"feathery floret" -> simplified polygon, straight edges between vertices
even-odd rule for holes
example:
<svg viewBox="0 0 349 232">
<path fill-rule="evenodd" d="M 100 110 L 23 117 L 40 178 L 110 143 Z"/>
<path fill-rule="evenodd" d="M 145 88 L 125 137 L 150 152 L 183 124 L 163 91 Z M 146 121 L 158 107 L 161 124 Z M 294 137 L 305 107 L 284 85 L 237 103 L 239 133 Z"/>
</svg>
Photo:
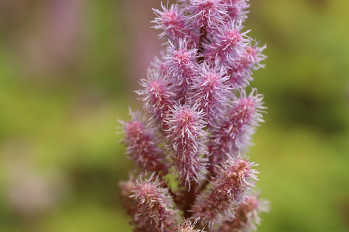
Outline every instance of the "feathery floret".
<svg viewBox="0 0 349 232">
<path fill-rule="evenodd" d="M 162 125 L 163 124 L 163 120 L 170 108 L 174 106 L 174 98 L 175 94 L 170 90 L 169 83 L 168 79 L 161 74 L 157 71 L 150 69 L 148 71 L 148 80 L 142 79 L 141 84 L 144 88 L 144 90 L 135 91 L 137 94 L 141 95 L 144 103 L 144 109 Z"/>
<path fill-rule="evenodd" d="M 163 150 L 158 147 L 159 141 L 153 128 L 149 128 L 145 125 L 144 121 L 141 117 L 139 112 L 134 112 L 130 111 L 130 114 L 132 117 L 131 121 L 127 122 L 121 122 L 123 126 L 125 137 L 122 142 L 127 145 L 127 149 L 126 153 L 129 157 L 136 165 L 144 170 L 149 171 L 153 171 L 160 172 L 165 176 L 168 172 L 168 168 L 164 161 L 164 154 Z"/>
<path fill-rule="evenodd" d="M 175 231 L 171 229 L 174 229 L 178 223 L 177 211 L 173 209 L 174 203 L 172 199 L 169 195 L 168 190 L 161 187 L 162 182 L 159 182 L 158 177 L 154 177 L 154 173 L 148 178 L 150 179 L 145 179 L 145 177 L 138 178 L 132 192 L 134 194 L 129 197 L 134 199 L 137 204 L 137 213 L 135 217 L 141 227 L 144 225 L 150 226 L 149 231 Z"/>
<path fill-rule="evenodd" d="M 177 93 L 177 100 L 179 100 L 183 103 L 186 100 L 189 87 L 191 85 L 193 77 L 197 75 L 199 67 L 196 61 L 197 57 L 198 57 L 197 53 L 197 49 L 189 49 L 188 40 L 179 40 L 178 46 L 173 45 L 175 44 L 169 43 L 166 54 L 164 57 L 165 62 L 163 63 L 168 71 L 168 75 L 172 76 L 172 85 L 174 89 L 173 91 Z"/>
<path fill-rule="evenodd" d="M 231 90 L 227 85 L 228 78 L 225 73 L 226 73 L 226 69 L 223 67 L 217 64 L 212 67 L 207 62 L 203 62 L 201 66 L 201 70 L 200 75 L 194 78 L 192 88 L 193 95 L 193 99 L 198 105 L 199 110 L 202 110 L 205 114 L 204 118 L 208 123 L 210 125 L 212 121 L 223 114 L 221 107 L 227 104 L 228 100 L 227 96 Z"/>
<path fill-rule="evenodd" d="M 239 97 L 234 97 L 233 106 L 232 110 L 228 114 L 228 119 L 231 124 L 228 130 L 230 136 L 234 141 L 233 147 L 235 151 L 242 150 L 246 150 L 250 143 L 251 135 L 255 133 L 255 127 L 260 125 L 258 124 L 263 121 L 261 112 L 262 113 L 265 108 L 263 105 L 263 96 L 257 93 L 256 89 L 252 89 L 251 93 L 248 95 L 246 95 L 246 91 L 242 90 Z"/>
<path fill-rule="evenodd" d="M 240 150 L 246 150 L 250 142 L 252 134 L 255 132 L 255 127 L 259 125 L 260 122 L 263 122 L 261 113 L 264 108 L 262 105 L 262 95 L 256 93 L 256 89 L 253 89 L 249 95 L 247 96 L 244 90 L 240 92 L 240 97 L 233 96 L 234 100 L 231 108 L 226 115 L 210 128 L 210 134 L 208 147 L 210 154 L 210 160 L 211 166 L 210 171 L 212 172 L 215 166 L 219 164 L 226 159 L 226 154 L 230 154 L 234 156 L 238 155 Z"/>
<path fill-rule="evenodd" d="M 193 16 L 193 24 L 197 27 L 201 28 L 202 27 L 207 27 L 205 28 L 210 29 L 214 28 L 223 23 L 225 15 L 227 14 L 225 6 L 221 3 L 221 0 L 190 0 L 190 3 L 188 7 L 189 11 Z"/>
<path fill-rule="evenodd" d="M 206 154 L 206 148 L 205 143 L 206 137 L 206 133 L 203 129 L 206 123 L 202 119 L 204 115 L 202 111 L 198 111 L 197 105 L 190 107 L 186 105 L 182 106 L 180 105 L 173 108 L 166 119 L 166 122 L 168 126 L 167 135 L 167 140 L 170 145 L 168 147 L 170 151 L 170 159 L 172 159 L 179 176 L 180 182 L 189 185 L 191 181 L 197 181 L 203 178 L 202 173 L 204 170 L 204 163 L 205 159 L 199 157 Z"/>
<path fill-rule="evenodd" d="M 170 8 L 166 7 L 161 3 L 162 11 L 153 8 L 153 12 L 158 16 L 151 22 L 157 24 L 152 28 L 164 30 L 159 36 L 161 38 L 167 38 L 173 41 L 178 41 L 179 39 L 190 38 L 190 31 L 188 27 L 187 18 L 184 14 L 184 9 L 180 8 L 177 4 L 171 4 Z"/>
<path fill-rule="evenodd" d="M 233 218 L 233 214 L 232 209 L 236 208 L 240 202 L 244 199 L 246 190 L 254 186 L 254 182 L 258 180 L 256 176 L 258 172 L 252 168 L 255 164 L 247 159 L 229 157 L 221 167 L 217 166 L 217 176 L 213 181 L 211 190 L 200 195 L 194 204 L 193 209 L 194 214 L 193 217 L 201 217 L 200 223 L 204 225 L 209 225 L 211 228 L 218 219 L 222 214 L 230 218 Z"/>
<path fill-rule="evenodd" d="M 242 28 L 241 21 L 231 21 L 218 29 L 215 36 L 212 38 L 212 42 L 204 44 L 205 50 L 205 59 L 210 60 L 208 61 L 213 61 L 217 59 L 223 63 L 228 65 L 232 63 L 235 59 L 241 55 L 246 45 L 250 40 L 246 35 L 249 31 L 241 32 Z"/>
<path fill-rule="evenodd" d="M 240 89 L 244 88 L 249 85 L 249 82 L 253 80 L 252 76 L 252 70 L 257 70 L 260 68 L 264 68 L 264 65 L 260 63 L 262 61 L 267 57 L 261 53 L 267 47 L 265 45 L 261 47 L 257 47 L 258 43 L 254 45 L 250 45 L 246 47 L 240 56 L 236 58 L 234 62 L 233 62 L 227 67 L 227 71 L 230 77 L 229 80 L 230 84 L 233 89 Z"/>
</svg>

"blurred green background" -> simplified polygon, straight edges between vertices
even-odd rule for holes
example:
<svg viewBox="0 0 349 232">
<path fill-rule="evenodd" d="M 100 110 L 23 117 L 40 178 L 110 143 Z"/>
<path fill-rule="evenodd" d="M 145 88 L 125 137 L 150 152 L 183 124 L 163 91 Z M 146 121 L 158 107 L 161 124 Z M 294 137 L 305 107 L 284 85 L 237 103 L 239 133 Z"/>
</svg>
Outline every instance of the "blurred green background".
<svg viewBox="0 0 349 232">
<path fill-rule="evenodd" d="M 0 231 L 62 232 L 131 231 L 120 204 L 118 182 L 127 178 L 134 165 L 124 156 L 125 147 L 119 143 L 123 135 L 114 133 L 120 125 L 116 119 L 128 120 L 128 106 L 139 110 L 141 106 L 134 91 L 139 89 L 138 80 L 146 76 L 146 69 L 154 55 L 158 55 L 161 44 L 149 22 L 153 17 L 150 7 L 159 7 L 159 0 L 118 0 L 0 0 Z M 349 13 L 349 1 L 339 0 L 251 0 L 251 12 L 246 24 L 250 37 L 260 39 L 262 44 L 268 43 L 266 69 L 255 72 L 253 85 L 265 96 L 265 104 L 268 108 L 265 121 L 254 136 L 254 144 L 249 154 L 252 160 L 260 164 L 259 187 L 263 196 L 271 201 L 271 212 L 262 216 L 262 223 L 258 231 L 278 232 L 283 231 L 349 231 Z"/>
</svg>

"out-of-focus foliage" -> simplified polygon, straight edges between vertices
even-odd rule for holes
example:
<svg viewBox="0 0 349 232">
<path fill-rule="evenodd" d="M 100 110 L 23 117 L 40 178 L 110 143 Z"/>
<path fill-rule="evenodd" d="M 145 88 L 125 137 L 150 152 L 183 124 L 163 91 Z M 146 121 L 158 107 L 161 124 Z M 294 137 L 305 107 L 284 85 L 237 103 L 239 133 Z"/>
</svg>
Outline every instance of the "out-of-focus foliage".
<svg viewBox="0 0 349 232">
<path fill-rule="evenodd" d="M 117 184 L 120 179 L 126 179 L 132 164 L 124 156 L 125 149 L 119 142 L 123 135 L 113 133 L 120 125 L 116 119 L 128 120 L 127 111 L 128 105 L 135 109 L 140 106 L 133 91 L 140 88 L 136 80 L 146 75 L 146 68 L 156 52 L 158 41 L 149 21 L 153 18 L 151 7 L 158 7 L 159 1 L 115 1 L 51 0 L 47 1 L 3 0 L 0 4 L 0 231 L 132 231 L 122 210 L 118 195 L 120 191 Z M 255 72 L 253 85 L 265 96 L 265 105 L 269 108 L 264 123 L 254 137 L 255 145 L 249 154 L 259 164 L 260 176 L 259 186 L 263 195 L 271 201 L 271 212 L 264 215 L 259 231 L 349 231 L 349 209 L 349 45 L 348 41 L 349 2 L 341 0 L 251 0 L 251 10 L 246 28 L 252 28 L 251 38 L 262 38 L 261 43 L 268 43 L 266 69 Z"/>
</svg>

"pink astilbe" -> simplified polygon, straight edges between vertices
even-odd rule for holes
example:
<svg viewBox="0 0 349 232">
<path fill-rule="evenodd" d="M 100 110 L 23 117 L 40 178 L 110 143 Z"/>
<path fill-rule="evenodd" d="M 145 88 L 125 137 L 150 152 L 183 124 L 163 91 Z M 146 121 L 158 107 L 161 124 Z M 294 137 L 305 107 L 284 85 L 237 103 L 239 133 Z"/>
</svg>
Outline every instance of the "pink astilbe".
<svg viewBox="0 0 349 232">
<path fill-rule="evenodd" d="M 168 148 L 170 151 L 170 160 L 171 158 L 178 173 L 180 182 L 189 185 L 191 181 L 197 181 L 204 178 L 202 174 L 204 171 L 205 159 L 200 157 L 200 155 L 206 155 L 206 133 L 203 129 L 206 123 L 202 120 L 203 116 L 203 112 L 198 110 L 196 104 L 194 107 L 182 106 L 177 106 L 172 109 L 166 120 L 168 126 L 167 135 L 166 137 L 169 143 Z"/>
<path fill-rule="evenodd" d="M 153 9 L 154 13 L 158 16 L 151 22 L 157 24 L 152 28 L 164 30 L 159 36 L 161 38 L 167 38 L 173 41 L 177 41 L 180 39 L 186 39 L 184 38 L 190 39 L 191 37 L 190 29 L 188 26 L 188 21 L 187 16 L 184 15 L 184 9 L 181 8 L 176 4 L 171 5 L 170 8 L 164 6 L 161 2 L 162 11 L 157 9 Z"/>
<path fill-rule="evenodd" d="M 244 199 L 246 190 L 254 186 L 256 180 L 258 180 L 256 176 L 258 172 L 252 168 L 255 164 L 239 157 L 235 158 L 230 157 L 221 167 L 217 165 L 217 176 L 213 181 L 211 190 L 200 195 L 194 204 L 193 209 L 193 217 L 201 217 L 200 223 L 204 225 L 208 225 L 211 227 L 218 220 L 221 215 L 224 215 L 229 218 L 233 218 L 234 217 L 232 209 L 235 209 L 240 202 Z"/>
<path fill-rule="evenodd" d="M 239 97 L 234 97 L 233 105 L 232 110 L 230 110 L 227 116 L 231 124 L 227 132 L 234 141 L 232 148 L 236 151 L 240 151 L 241 150 L 245 151 L 250 143 L 251 137 L 255 132 L 255 128 L 260 125 L 258 123 L 264 122 L 262 118 L 262 113 L 265 108 L 263 105 L 263 96 L 260 94 L 258 94 L 256 89 L 252 89 L 249 95 L 246 95 L 246 91 L 242 90 Z"/>
<path fill-rule="evenodd" d="M 261 220 L 259 215 L 269 211 L 269 202 L 264 199 L 260 199 L 258 194 L 254 194 L 246 197 L 245 201 L 240 203 L 238 207 L 234 212 L 234 219 L 223 219 L 220 226 L 212 230 L 215 232 L 241 232 L 256 231 L 257 227 Z"/>
<path fill-rule="evenodd" d="M 172 198 L 169 196 L 168 189 L 161 187 L 162 183 L 152 174 L 149 179 L 145 179 L 142 176 L 136 180 L 136 182 L 132 190 L 133 195 L 129 196 L 137 203 L 137 211 L 134 217 L 134 220 L 137 221 L 139 226 L 143 228 L 146 228 L 144 225 L 148 225 L 147 226 L 147 231 L 165 231 L 165 227 L 167 231 L 176 231 L 174 230 L 178 223 L 178 219 Z"/>
<path fill-rule="evenodd" d="M 139 112 L 134 112 L 130 111 L 130 115 L 132 116 L 132 120 L 128 122 L 121 122 L 123 126 L 125 137 L 122 143 L 126 144 L 127 148 L 126 154 L 129 155 L 129 158 L 134 161 L 137 166 L 147 171 L 151 171 L 162 172 L 162 175 L 166 175 L 168 171 L 168 168 L 164 159 L 164 151 L 158 147 L 159 141 L 153 128 L 149 128 L 145 125 L 144 120 L 142 120 Z"/>
<path fill-rule="evenodd" d="M 241 21 L 231 21 L 218 29 L 214 38 L 212 38 L 212 43 L 204 43 L 205 53 L 205 58 L 210 61 L 217 59 L 223 63 L 229 65 L 238 57 L 242 55 L 245 46 L 250 42 L 250 38 L 246 34 L 250 31 L 241 32 L 242 28 Z"/>
<path fill-rule="evenodd" d="M 246 150 L 250 142 L 251 137 L 259 123 L 263 122 L 261 113 L 264 108 L 262 105 L 262 97 L 260 94 L 256 94 L 256 90 L 254 88 L 249 95 L 246 95 L 245 91 L 241 91 L 239 97 L 235 97 L 231 108 L 224 117 L 217 121 L 210 129 L 210 133 L 208 147 L 210 154 L 210 162 L 211 166 L 210 171 L 212 172 L 216 164 L 219 165 L 225 160 L 228 153 L 232 155 L 237 156 L 240 150 Z"/>
<path fill-rule="evenodd" d="M 135 91 L 136 93 L 142 96 L 142 100 L 144 103 L 144 109 L 163 125 L 163 120 L 170 108 L 171 108 L 175 105 L 174 98 L 175 94 L 170 90 L 168 77 L 166 78 L 158 72 L 154 70 L 150 69 L 148 72 L 148 80 L 142 79 L 141 84 L 144 88 L 144 90 Z"/>
<path fill-rule="evenodd" d="M 166 55 L 163 57 L 165 66 L 168 71 L 167 75 L 172 76 L 172 82 L 173 82 L 172 86 L 177 95 L 177 99 L 182 102 L 186 101 L 189 87 L 192 83 L 192 80 L 194 76 L 198 75 L 199 69 L 196 59 L 198 58 L 197 49 L 190 49 L 189 45 L 187 40 L 178 40 L 178 46 L 173 45 L 175 44 L 170 43 L 166 51 Z"/>
<path fill-rule="evenodd" d="M 210 66 L 207 62 L 203 62 L 201 68 L 201 73 L 193 79 L 193 83 L 192 87 L 193 97 L 198 106 L 199 110 L 201 110 L 205 113 L 204 118 L 210 124 L 218 115 L 222 115 L 222 106 L 226 105 L 228 101 L 228 96 L 231 90 L 227 85 L 228 78 L 226 75 L 226 70 L 223 66 L 214 65 L 214 67 L 210 67 Z"/>
<path fill-rule="evenodd" d="M 192 15 L 193 20 L 193 24 L 198 28 L 205 27 L 208 29 L 214 28 L 218 25 L 223 23 L 224 21 L 224 16 L 227 14 L 225 6 L 222 2 L 221 0 L 189 0 L 190 4 L 188 6 L 189 11 Z"/>
<path fill-rule="evenodd" d="M 266 47 L 265 45 L 261 47 L 257 47 L 257 42 L 254 46 L 250 45 L 246 47 L 240 56 L 235 59 L 235 62 L 231 62 L 227 68 L 227 72 L 229 75 L 229 80 L 230 84 L 233 89 L 239 89 L 244 88 L 249 85 L 250 81 L 254 80 L 251 75 L 253 70 L 254 71 L 265 67 L 260 62 L 264 60 L 267 57 L 261 53 Z"/>
<path fill-rule="evenodd" d="M 143 103 L 144 112 L 142 119 L 139 113 L 131 113 L 132 119 L 128 122 L 122 122 L 125 134 L 124 144 L 126 144 L 128 157 L 135 162 L 139 170 L 132 173 L 141 176 L 136 180 L 131 176 L 129 181 L 120 183 L 122 199 L 127 212 L 131 217 L 135 232 L 191 232 L 198 231 L 223 232 L 228 231 L 239 232 L 253 230 L 259 219 L 258 214 L 263 212 L 265 203 L 252 193 L 258 171 L 252 168 L 257 165 L 244 158 L 256 129 L 263 120 L 262 115 L 265 108 L 262 101 L 263 97 L 254 87 L 250 92 L 245 89 L 251 84 L 253 71 L 265 67 L 261 62 L 266 58 L 262 53 L 266 46 L 260 46 L 247 36 L 248 30 L 244 30 L 243 23 L 247 17 L 248 0 L 177 0 L 181 4 L 161 5 L 161 10 L 153 10 L 156 16 L 154 28 L 162 30 L 159 36 L 166 48 L 154 61 L 146 79 L 141 80 L 142 89 L 136 92 Z M 153 175 L 141 174 L 152 171 Z"/>
</svg>

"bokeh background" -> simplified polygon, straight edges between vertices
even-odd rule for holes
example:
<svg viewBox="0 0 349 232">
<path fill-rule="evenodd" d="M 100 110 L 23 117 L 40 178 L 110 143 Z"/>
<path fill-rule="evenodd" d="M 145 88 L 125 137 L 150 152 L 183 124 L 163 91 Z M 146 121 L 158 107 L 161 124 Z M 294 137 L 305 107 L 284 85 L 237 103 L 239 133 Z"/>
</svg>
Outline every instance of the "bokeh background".
<svg viewBox="0 0 349 232">
<path fill-rule="evenodd" d="M 146 69 L 153 57 L 159 53 L 161 43 L 156 36 L 158 32 L 150 28 L 153 16 L 151 7 L 159 7 L 159 0 L 0 0 L 0 231 L 60 232 L 131 231 L 127 218 L 122 210 L 119 194 L 118 181 L 127 179 L 128 173 L 134 166 L 124 155 L 125 147 L 118 142 L 122 139 L 117 119 L 128 120 L 128 106 L 135 110 L 142 107 L 134 91 L 140 88 L 138 80 L 146 76 Z M 268 108 L 265 121 L 254 136 L 254 144 L 249 154 L 252 160 L 260 164 L 259 187 L 263 196 L 271 201 L 271 212 L 262 216 L 261 232 L 302 231 L 349 231 L 349 0 L 250 0 L 252 7 L 245 27 L 252 30 L 249 35 L 268 45 L 266 68 L 255 73 L 253 85 L 265 96 L 265 104 Z"/>
</svg>

